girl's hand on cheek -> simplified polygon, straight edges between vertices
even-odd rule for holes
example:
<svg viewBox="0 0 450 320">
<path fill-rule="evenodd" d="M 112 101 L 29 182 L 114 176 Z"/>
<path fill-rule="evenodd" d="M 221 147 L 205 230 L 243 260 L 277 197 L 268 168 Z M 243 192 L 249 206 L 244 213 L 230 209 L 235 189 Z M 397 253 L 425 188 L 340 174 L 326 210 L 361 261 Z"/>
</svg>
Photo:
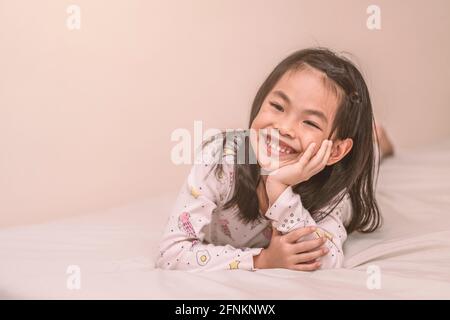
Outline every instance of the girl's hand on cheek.
<svg viewBox="0 0 450 320">
<path fill-rule="evenodd" d="M 270 183 L 282 184 L 287 186 L 291 186 L 308 180 L 323 169 L 326 165 L 331 154 L 332 146 L 332 140 L 324 140 L 320 148 L 313 158 L 315 143 L 310 144 L 306 150 L 298 159 L 295 163 L 284 166 L 271 172 L 267 178 L 267 182 Z"/>
</svg>

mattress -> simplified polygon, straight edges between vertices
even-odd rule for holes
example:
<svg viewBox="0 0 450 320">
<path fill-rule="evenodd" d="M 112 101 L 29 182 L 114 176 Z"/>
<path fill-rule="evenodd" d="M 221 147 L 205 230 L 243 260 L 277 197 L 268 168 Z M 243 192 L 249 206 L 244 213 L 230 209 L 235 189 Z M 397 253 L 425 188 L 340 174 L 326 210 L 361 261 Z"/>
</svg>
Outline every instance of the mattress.
<svg viewBox="0 0 450 320">
<path fill-rule="evenodd" d="M 376 196 L 384 221 L 382 228 L 371 234 L 352 233 L 344 245 L 345 259 L 344 268 L 311 272 L 294 271 L 285 269 L 266 269 L 253 272 L 242 270 L 231 270 L 207 272 L 192 272 L 155 269 L 154 264 L 162 231 L 178 191 L 175 187 L 173 193 L 150 198 L 124 206 L 45 223 L 0 229 L 0 298 L 5 299 L 267 299 L 450 299 L 450 138 L 427 146 L 397 151 L 396 155 L 382 161 L 376 192 Z"/>
</svg>

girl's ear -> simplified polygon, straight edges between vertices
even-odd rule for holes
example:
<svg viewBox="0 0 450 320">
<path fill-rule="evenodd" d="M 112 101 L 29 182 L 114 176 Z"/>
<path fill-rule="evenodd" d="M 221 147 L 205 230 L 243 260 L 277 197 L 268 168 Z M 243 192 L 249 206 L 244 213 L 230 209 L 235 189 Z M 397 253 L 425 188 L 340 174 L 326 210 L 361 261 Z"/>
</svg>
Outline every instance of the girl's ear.
<svg viewBox="0 0 450 320">
<path fill-rule="evenodd" d="M 344 140 L 338 140 L 333 142 L 332 149 L 330 156 L 327 163 L 328 166 L 336 163 L 346 156 L 345 155 L 351 150 L 351 149 L 353 145 L 353 140 L 350 138 L 348 138 Z"/>
</svg>

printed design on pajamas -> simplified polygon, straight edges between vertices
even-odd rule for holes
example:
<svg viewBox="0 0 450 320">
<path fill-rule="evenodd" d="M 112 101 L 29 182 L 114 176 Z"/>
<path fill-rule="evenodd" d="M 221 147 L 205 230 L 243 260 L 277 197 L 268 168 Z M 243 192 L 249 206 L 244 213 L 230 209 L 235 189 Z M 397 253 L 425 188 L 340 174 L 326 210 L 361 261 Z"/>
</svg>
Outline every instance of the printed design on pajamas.
<svg viewBox="0 0 450 320">
<path fill-rule="evenodd" d="M 234 172 L 229 172 L 230 187 L 230 189 L 232 185 L 233 187 L 234 177 Z"/>
<path fill-rule="evenodd" d="M 191 186 L 190 189 L 190 193 L 196 200 L 201 194 L 199 190 L 198 190 L 193 186 Z"/>
<path fill-rule="evenodd" d="M 216 180 L 220 183 L 220 187 L 221 191 L 219 196 L 220 202 L 223 202 L 224 198 L 224 193 L 223 189 L 224 189 L 226 185 L 226 181 L 223 169 L 221 170 L 219 170 L 217 175 Z"/>
<path fill-rule="evenodd" d="M 190 220 L 190 214 L 187 212 L 182 212 L 178 219 L 178 226 L 180 230 L 184 232 L 191 238 L 197 238 L 197 236 Z M 193 240 L 192 245 L 190 250 L 192 250 L 194 246 L 200 243 L 201 242 L 197 239 Z"/>
<path fill-rule="evenodd" d="M 229 264 L 230 270 L 236 269 L 239 269 L 239 265 L 240 261 L 238 260 L 234 260 Z"/>
<path fill-rule="evenodd" d="M 229 225 L 229 221 L 226 219 L 219 219 L 219 222 L 222 232 L 231 239 L 234 240 L 232 237 L 230 229 L 228 225 Z"/>
<path fill-rule="evenodd" d="M 198 252 L 197 250 L 196 257 L 197 263 L 201 266 L 205 266 L 210 260 L 210 255 L 208 251 L 206 250 L 199 250 Z"/>
<path fill-rule="evenodd" d="M 225 164 L 230 160 L 225 160 L 223 167 L 218 170 L 215 181 L 219 182 L 217 189 L 218 190 L 220 203 L 223 205 L 224 204 L 224 200 L 226 200 L 228 195 L 229 195 L 234 186 L 234 172 L 225 169 L 226 166 L 229 166 L 229 164 Z"/>
<path fill-rule="evenodd" d="M 218 175 L 218 181 L 222 183 L 226 182 L 224 180 L 224 174 L 223 169 L 221 170 L 219 170 Z"/>
<path fill-rule="evenodd" d="M 325 236 L 328 240 L 334 244 L 333 239 L 333 235 L 326 231 L 322 229 L 319 229 L 319 228 L 313 233 L 319 238 Z"/>
</svg>

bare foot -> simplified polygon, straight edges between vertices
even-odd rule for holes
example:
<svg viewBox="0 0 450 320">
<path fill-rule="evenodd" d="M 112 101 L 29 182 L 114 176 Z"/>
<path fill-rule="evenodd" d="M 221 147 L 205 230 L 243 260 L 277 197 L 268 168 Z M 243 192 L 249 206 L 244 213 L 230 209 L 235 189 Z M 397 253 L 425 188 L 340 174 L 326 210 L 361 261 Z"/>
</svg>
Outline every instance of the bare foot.
<svg viewBox="0 0 450 320">
<path fill-rule="evenodd" d="M 389 138 L 383 126 L 375 122 L 375 129 L 378 136 L 381 158 L 389 157 L 394 155 L 394 149 L 392 141 Z M 376 139 L 375 136 L 374 139 Z"/>
</svg>

